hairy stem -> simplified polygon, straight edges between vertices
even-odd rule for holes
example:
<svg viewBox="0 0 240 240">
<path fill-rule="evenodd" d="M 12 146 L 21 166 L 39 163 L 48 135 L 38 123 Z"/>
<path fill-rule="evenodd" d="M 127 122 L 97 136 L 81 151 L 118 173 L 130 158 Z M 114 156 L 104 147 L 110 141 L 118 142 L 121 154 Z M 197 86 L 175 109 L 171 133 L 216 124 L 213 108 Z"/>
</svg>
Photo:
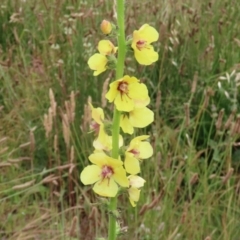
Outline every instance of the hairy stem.
<svg viewBox="0 0 240 240">
<path fill-rule="evenodd" d="M 125 36 L 125 29 L 124 4 L 124 0 L 117 0 L 116 10 L 117 14 L 118 38 L 118 54 L 116 72 L 116 79 L 119 79 L 123 77 L 124 69 L 124 64 L 126 51 Z M 113 122 L 112 143 L 112 157 L 116 159 L 118 159 L 119 153 L 119 140 L 120 122 L 120 118 L 121 114 L 115 107 L 114 111 Z M 109 210 L 110 211 L 109 218 L 108 239 L 111 240 L 115 240 L 117 236 L 117 232 L 116 230 L 117 224 L 116 220 L 117 221 L 115 213 L 117 208 L 117 197 L 115 197 L 110 199 Z"/>
</svg>

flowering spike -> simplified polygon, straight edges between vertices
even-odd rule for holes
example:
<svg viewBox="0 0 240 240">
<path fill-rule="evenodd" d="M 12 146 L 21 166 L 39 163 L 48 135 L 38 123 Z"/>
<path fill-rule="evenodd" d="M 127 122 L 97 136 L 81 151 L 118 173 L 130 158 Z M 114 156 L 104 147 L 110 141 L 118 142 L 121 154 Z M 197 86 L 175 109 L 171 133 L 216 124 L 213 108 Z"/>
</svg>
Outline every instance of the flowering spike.
<svg viewBox="0 0 240 240">
<path fill-rule="evenodd" d="M 100 40 L 97 48 L 99 52 L 91 56 L 88 61 L 89 68 L 94 71 L 92 75 L 96 76 L 109 69 L 115 69 L 115 75 L 117 80 L 111 83 L 109 91 L 103 94 L 110 103 L 114 103 L 114 112 L 111 126 L 112 137 L 106 133 L 106 122 L 104 119 L 104 111 L 100 108 L 94 108 L 91 104 L 93 123 L 92 121 L 91 126 L 97 136 L 93 143 L 95 149 L 94 153 L 89 156 L 92 165 L 85 167 L 79 176 L 84 185 L 93 185 L 93 191 L 97 194 L 104 197 L 110 197 L 108 208 L 109 212 L 114 213 L 117 211 L 117 196 L 120 187 L 125 189 L 128 193 L 131 204 L 134 208 L 139 200 L 141 188 L 145 182 L 143 178 L 136 176 L 140 171 L 140 161 L 152 156 L 153 152 L 152 146 L 146 140 L 150 137 L 146 135 L 133 138 L 129 146 L 125 148 L 124 161 L 122 161 L 119 153 L 124 153 L 119 149 L 123 144 L 123 139 L 119 132 L 121 127 L 124 133 L 133 134 L 135 128 L 142 128 L 153 122 L 154 114 L 147 106 L 150 102 L 146 85 L 140 82 L 136 77 L 124 76 L 124 66 L 127 48 L 125 46 L 131 44 L 136 60 L 143 65 L 149 65 L 158 60 L 158 54 L 150 43 L 157 41 L 159 34 L 154 28 L 145 23 L 139 30 L 134 30 L 132 39 L 126 40 L 125 35 L 124 1 L 117 1 L 116 8 L 114 5 L 114 10 L 117 26 L 104 19 L 100 26 L 101 31 L 106 35 L 111 34 L 111 37 L 117 37 L 118 47 L 115 47 L 111 41 L 107 40 Z M 116 217 L 113 214 L 109 216 L 109 222 L 108 239 L 115 239 L 118 233 Z M 113 55 L 118 51 L 117 58 Z M 109 156 L 110 152 L 112 157 Z"/>
</svg>

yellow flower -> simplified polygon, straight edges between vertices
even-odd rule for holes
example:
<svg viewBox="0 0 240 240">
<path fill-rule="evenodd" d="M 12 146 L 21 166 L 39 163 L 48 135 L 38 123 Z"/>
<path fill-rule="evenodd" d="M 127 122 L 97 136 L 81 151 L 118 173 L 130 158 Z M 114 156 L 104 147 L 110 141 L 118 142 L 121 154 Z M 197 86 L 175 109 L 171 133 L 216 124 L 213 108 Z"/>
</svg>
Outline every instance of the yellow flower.
<svg viewBox="0 0 240 240">
<path fill-rule="evenodd" d="M 96 150 L 101 150 L 110 151 L 112 148 L 112 136 L 110 136 L 105 132 L 104 119 L 104 113 L 102 108 L 94 108 L 91 103 L 89 103 L 91 107 L 92 112 L 92 116 L 93 120 L 91 124 L 91 129 L 99 136 L 94 140 L 93 145 Z M 121 135 L 119 135 L 119 146 L 120 148 L 123 144 L 123 139 Z"/>
<path fill-rule="evenodd" d="M 89 58 L 88 63 L 88 64 L 90 68 L 90 69 L 94 70 L 94 71 L 93 75 L 96 76 L 100 74 L 106 70 L 107 68 L 106 66 L 108 61 L 107 57 L 98 53 L 95 54 Z"/>
<path fill-rule="evenodd" d="M 106 35 L 110 34 L 112 30 L 112 26 L 110 22 L 106 20 L 103 20 L 100 26 L 102 32 Z"/>
<path fill-rule="evenodd" d="M 140 172 L 140 165 L 139 160 L 146 159 L 152 156 L 153 152 L 153 149 L 149 142 L 145 141 L 142 141 L 147 139 L 150 137 L 147 135 L 143 135 L 133 139 L 130 143 L 130 144 L 126 152 L 125 153 L 125 159 L 124 164 L 126 171 L 127 172 L 131 174 L 136 174 Z"/>
<path fill-rule="evenodd" d="M 89 104 L 91 108 L 91 112 L 93 120 L 97 123 L 95 124 L 102 125 L 103 125 L 104 118 L 104 114 L 103 109 L 98 107 L 99 108 L 94 108 L 92 104 L 90 102 Z"/>
<path fill-rule="evenodd" d="M 154 115 L 153 111 L 152 111 L 146 107 L 142 108 L 135 108 L 131 111 L 128 113 L 123 113 L 121 114 L 120 125 L 124 133 L 133 134 L 134 130 L 134 127 L 139 128 L 143 128 L 152 123 L 154 119 Z"/>
<path fill-rule="evenodd" d="M 89 166 L 85 167 L 81 173 L 80 178 L 84 185 L 94 184 L 93 191 L 101 196 L 108 197 L 114 197 L 118 194 L 119 185 L 122 187 L 129 187 L 129 181 L 126 175 L 126 171 L 124 169 L 122 165 L 123 164 L 121 160 L 114 159 L 108 156 L 103 152 L 95 152 L 89 156 L 89 160 L 94 164 Z"/>
<path fill-rule="evenodd" d="M 97 53 L 90 57 L 88 61 L 88 66 L 89 64 L 90 69 L 94 70 L 94 74 L 92 75 L 96 76 L 103 72 L 107 69 L 108 58 L 105 56 L 110 55 L 116 53 L 117 49 L 109 40 L 101 40 L 98 44 L 98 49 L 100 53 Z"/>
<path fill-rule="evenodd" d="M 146 85 L 140 82 L 137 78 L 126 75 L 122 78 L 111 83 L 110 86 L 110 90 L 107 92 L 106 97 L 109 101 L 110 102 L 114 102 L 116 106 L 116 108 L 120 111 L 124 111 L 128 112 L 133 110 L 136 107 L 140 108 L 145 106 L 149 104 L 150 100 L 149 96 L 148 95 L 148 91 Z"/>
<path fill-rule="evenodd" d="M 112 137 L 106 134 L 106 133 L 104 129 L 104 125 L 101 125 L 99 129 L 99 133 L 97 138 L 93 141 L 93 147 L 97 150 L 101 150 L 110 151 L 112 148 Z"/>
<path fill-rule="evenodd" d="M 159 36 L 158 32 L 152 27 L 147 24 L 144 24 L 139 30 L 135 30 L 133 33 L 133 38 L 132 45 L 131 45 L 134 51 L 134 55 L 139 64 L 145 65 L 149 65 L 158 60 L 158 53 L 154 51 L 154 49 L 151 43 L 157 41 Z"/>
<path fill-rule="evenodd" d="M 95 134 L 99 136 L 94 140 L 93 145 L 96 150 L 105 150 L 109 151 L 111 148 L 111 137 L 107 135 L 106 131 L 105 133 L 104 125 L 103 120 L 104 122 L 104 113 L 102 108 L 94 108 L 91 103 L 89 103 L 91 107 L 92 112 L 92 116 L 93 120 L 91 123 L 91 128 L 95 133 Z"/>
<path fill-rule="evenodd" d="M 142 178 L 138 176 L 134 175 L 130 175 L 129 177 L 128 175 L 129 183 L 130 188 L 128 189 L 129 197 L 130 202 L 133 207 L 135 207 L 137 202 L 139 201 L 140 193 L 141 190 L 139 188 L 143 187 L 143 186 L 146 181 Z"/>
<path fill-rule="evenodd" d="M 104 55 L 108 55 L 115 54 L 117 50 L 117 46 L 116 48 L 111 41 L 107 40 L 101 40 L 100 42 L 99 40 L 98 46 L 98 50 L 100 53 L 100 54 Z"/>
</svg>

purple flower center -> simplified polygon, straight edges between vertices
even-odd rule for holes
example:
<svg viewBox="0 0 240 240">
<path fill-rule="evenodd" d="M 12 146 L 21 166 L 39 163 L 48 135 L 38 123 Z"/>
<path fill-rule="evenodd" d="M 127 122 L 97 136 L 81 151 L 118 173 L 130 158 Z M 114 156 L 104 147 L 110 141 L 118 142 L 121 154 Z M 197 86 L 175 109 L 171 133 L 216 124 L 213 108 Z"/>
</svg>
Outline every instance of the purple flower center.
<svg viewBox="0 0 240 240">
<path fill-rule="evenodd" d="M 128 83 L 123 81 L 124 82 L 120 82 L 118 86 L 117 90 L 121 92 L 121 94 L 127 94 L 128 92 Z"/>
<path fill-rule="evenodd" d="M 90 123 L 90 129 L 94 131 L 97 136 L 98 132 L 99 134 L 100 126 L 97 122 L 93 121 Z"/>
<path fill-rule="evenodd" d="M 138 40 L 140 41 L 137 41 L 136 46 L 138 49 L 139 50 L 140 50 L 146 47 L 146 41 L 142 40 Z"/>
<path fill-rule="evenodd" d="M 114 173 L 113 168 L 109 166 L 106 165 L 102 167 L 102 173 L 101 171 L 102 177 L 103 179 L 108 178 L 109 179 Z"/>
<path fill-rule="evenodd" d="M 135 157 L 138 157 L 140 153 L 141 152 L 135 149 L 133 149 L 129 151 L 130 153 L 134 154 Z"/>
</svg>

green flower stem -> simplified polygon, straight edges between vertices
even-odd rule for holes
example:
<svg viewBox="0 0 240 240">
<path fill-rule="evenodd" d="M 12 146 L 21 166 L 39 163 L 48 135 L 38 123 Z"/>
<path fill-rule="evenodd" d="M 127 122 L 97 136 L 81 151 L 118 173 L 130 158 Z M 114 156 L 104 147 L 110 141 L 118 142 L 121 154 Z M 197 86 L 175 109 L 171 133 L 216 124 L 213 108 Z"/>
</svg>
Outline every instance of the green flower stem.
<svg viewBox="0 0 240 240">
<path fill-rule="evenodd" d="M 117 0 L 117 16 L 118 34 L 118 59 L 116 71 L 116 79 L 122 78 L 123 77 L 124 69 L 124 64 L 126 51 L 125 34 L 125 26 L 124 7 L 124 0 Z"/>
<path fill-rule="evenodd" d="M 125 34 L 125 27 L 124 6 L 124 0 L 117 0 L 117 4 L 116 9 L 117 13 L 118 39 L 118 54 L 116 70 L 116 79 L 119 79 L 123 77 L 124 69 L 124 64 L 126 51 Z M 112 157 L 116 159 L 118 159 L 119 153 L 119 140 L 120 122 L 120 118 L 121 114 L 115 107 L 114 112 L 113 120 L 112 139 Z M 108 240 L 115 240 L 117 236 L 117 232 L 116 230 L 117 224 L 117 220 L 115 214 L 117 207 L 117 197 L 115 197 L 110 199 L 109 210 L 110 214 L 109 215 L 109 217 Z"/>
</svg>

